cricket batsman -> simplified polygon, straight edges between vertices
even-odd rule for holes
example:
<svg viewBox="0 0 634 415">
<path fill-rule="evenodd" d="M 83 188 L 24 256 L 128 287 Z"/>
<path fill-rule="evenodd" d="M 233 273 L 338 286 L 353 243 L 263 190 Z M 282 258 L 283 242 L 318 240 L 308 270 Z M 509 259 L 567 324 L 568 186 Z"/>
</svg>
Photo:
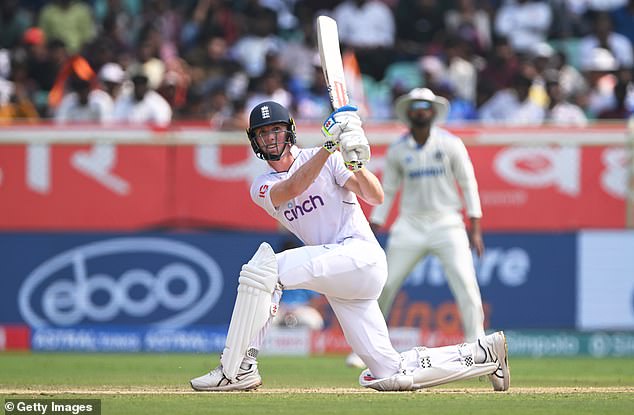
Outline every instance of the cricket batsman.
<svg viewBox="0 0 634 415">
<path fill-rule="evenodd" d="M 494 374 L 503 380 L 506 391 L 510 383 L 506 341 L 502 331 L 479 338 L 475 342 L 437 348 L 417 347 L 399 354 L 390 342 L 386 323 L 377 301 L 387 277 L 386 257 L 360 207 L 358 197 L 373 205 L 382 204 L 384 195 L 378 178 L 363 166 L 370 160 L 370 147 L 355 107 L 344 106 L 329 116 L 322 128 L 325 138 L 324 145 L 314 148 L 300 149 L 296 144 L 295 123 L 287 109 L 275 102 L 267 101 L 256 106 L 250 113 L 247 134 L 255 155 L 267 162 L 270 170 L 254 180 L 250 192 L 253 201 L 300 239 L 306 246 L 275 253 L 269 244 L 263 242 L 254 255 L 241 269 L 236 299 L 224 349 L 218 367 L 190 381 L 192 388 L 199 391 L 225 391 L 254 389 L 263 384 L 257 366 L 257 357 L 267 331 L 276 312 L 283 290 L 308 289 L 323 294 L 331 306 L 353 351 L 358 354 L 368 367 L 359 376 L 360 385 L 382 391 L 413 390 L 480 376 Z"/>
</svg>

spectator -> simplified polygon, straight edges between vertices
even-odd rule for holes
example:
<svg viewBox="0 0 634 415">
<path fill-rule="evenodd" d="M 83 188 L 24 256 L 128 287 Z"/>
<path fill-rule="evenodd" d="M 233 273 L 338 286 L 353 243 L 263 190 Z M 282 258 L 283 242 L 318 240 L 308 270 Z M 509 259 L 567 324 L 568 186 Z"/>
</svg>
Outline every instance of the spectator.
<svg viewBox="0 0 634 415">
<path fill-rule="evenodd" d="M 277 17 L 275 12 L 264 8 L 260 8 L 256 15 L 251 16 L 250 23 L 250 32 L 245 36 L 239 39 L 234 46 L 230 49 L 230 53 L 245 69 L 250 78 L 254 78 L 262 75 L 266 68 L 266 55 L 271 52 L 276 52 L 281 50 L 284 44 L 283 40 L 277 36 Z"/>
<path fill-rule="evenodd" d="M 63 41 L 71 55 L 79 52 L 84 44 L 92 40 L 95 35 L 95 26 L 90 7 L 83 2 L 78 0 L 54 0 L 41 8 L 38 26 L 44 31 L 48 39 L 59 39 Z"/>
<path fill-rule="evenodd" d="M 112 37 L 100 33 L 93 41 L 85 45 L 84 49 L 80 55 L 85 58 L 93 68 L 98 69 L 105 65 L 106 63 L 127 60 L 123 57 L 129 56 L 129 50 L 122 45 L 116 42 Z"/>
<path fill-rule="evenodd" d="M 209 113 L 208 118 L 213 128 L 221 130 L 226 130 L 234 128 L 243 129 L 245 124 L 236 125 L 234 117 L 234 108 L 225 91 L 221 88 L 218 88 L 210 94 L 209 107 Z"/>
<path fill-rule="evenodd" d="M 139 17 L 142 2 L 135 0 L 93 0 L 95 18 L 100 28 L 99 36 L 107 38 L 117 47 L 117 50 L 128 52 L 135 45 L 140 28 L 141 20 Z"/>
<path fill-rule="evenodd" d="M 553 19 L 550 29 L 549 39 L 561 39 L 565 41 L 569 39 L 574 41 L 578 38 L 588 33 L 590 29 L 587 21 L 584 19 L 585 7 L 580 7 L 585 0 L 555 0 L 550 2 Z"/>
<path fill-rule="evenodd" d="M 419 62 L 419 66 L 426 86 L 430 89 L 436 90 L 444 88 L 449 82 L 447 75 L 447 68 L 442 59 L 434 55 L 422 56 Z"/>
<path fill-rule="evenodd" d="M 327 88 L 318 56 L 316 56 L 311 60 L 313 71 L 312 82 L 309 87 L 298 92 L 295 96 L 295 103 L 297 118 L 302 119 L 323 120 L 331 111 L 331 106 Z"/>
<path fill-rule="evenodd" d="M 408 60 L 415 60 L 422 55 L 433 54 L 439 51 L 446 33 L 444 16 L 440 6 L 437 0 L 399 0 L 395 13 L 396 37 L 396 48 L 399 57 Z M 362 20 L 358 20 L 360 25 Z"/>
<path fill-rule="evenodd" d="M 448 112 L 445 120 L 445 124 L 457 124 L 474 121 L 478 119 L 478 113 L 474 101 L 470 101 L 460 97 L 455 94 L 450 84 L 437 90 L 437 95 L 445 98 L 450 103 Z"/>
<path fill-rule="evenodd" d="M 630 68 L 634 66 L 634 61 L 631 42 L 628 38 L 612 30 L 612 24 L 610 16 L 607 12 L 598 12 L 595 17 L 593 33 L 588 35 L 581 39 L 579 47 L 579 52 L 580 56 L 585 57 L 590 56 L 594 48 L 602 48 L 610 51 L 616 59 L 620 66 Z"/>
<path fill-rule="evenodd" d="M 612 21 L 613 23 L 614 31 L 626 37 L 630 42 L 630 44 L 634 44 L 634 0 L 629 0 L 627 4 L 611 12 Z"/>
<path fill-rule="evenodd" d="M 31 18 L 24 8 L 22 8 L 17 0 L 3 0 L 0 6 L 0 49 L 10 49 L 19 45 L 22 40 L 23 33 L 31 24 Z"/>
<path fill-rule="evenodd" d="M 183 7 L 177 2 L 173 2 L 170 0 L 145 0 L 142 18 L 145 19 L 145 24 L 154 28 L 158 33 L 160 38 L 161 56 L 164 58 L 172 57 L 180 41 L 183 23 Z"/>
<path fill-rule="evenodd" d="M 626 98 L 633 87 L 631 83 L 618 82 L 614 88 L 615 105 L 613 108 L 604 110 L 598 114 L 598 119 L 615 120 L 621 120 L 629 118 L 632 114 L 632 111 L 628 108 Z"/>
<path fill-rule="evenodd" d="M 482 122 L 486 124 L 530 125 L 538 125 L 542 123 L 544 118 L 544 109 L 529 99 L 529 92 L 533 82 L 531 79 L 522 74 L 518 74 L 514 79 L 511 87 L 497 92 L 486 102 L 482 106 L 479 111 L 479 117 Z"/>
<path fill-rule="evenodd" d="M 317 41 L 315 35 L 313 20 L 304 20 L 301 24 L 301 32 L 299 41 L 289 41 L 285 48 L 280 51 L 280 62 L 285 70 L 289 73 L 292 82 L 297 88 L 301 89 L 310 88 L 313 81 L 314 72 L 313 67 Z"/>
<path fill-rule="evenodd" d="M 184 23 L 181 33 L 181 44 L 185 53 L 194 47 L 201 44 L 205 44 L 206 40 L 217 37 L 221 37 L 229 45 L 233 45 L 239 37 L 238 19 L 235 12 L 229 7 L 228 3 L 221 0 L 197 0 L 190 12 L 189 17 Z"/>
<path fill-rule="evenodd" d="M 114 105 L 121 93 L 121 89 L 125 78 L 125 73 L 122 68 L 118 63 L 110 62 L 101 67 L 98 74 L 98 79 L 100 82 L 100 88 L 96 90 L 106 94 L 99 101 L 103 103 L 104 109 L 104 117 L 103 121 L 109 121 L 113 119 L 114 115 Z"/>
<path fill-rule="evenodd" d="M 229 53 L 227 42 L 222 36 L 213 36 L 201 45 L 193 48 L 186 54 L 185 59 L 189 66 L 189 74 L 193 88 L 198 88 L 201 94 L 207 94 L 211 91 L 221 87 L 225 88 L 232 78 L 244 73 L 244 72 L 239 62 L 231 57 Z M 239 95 L 243 95 L 245 90 L 235 92 Z"/>
<path fill-rule="evenodd" d="M 553 125 L 562 126 L 573 126 L 582 127 L 588 124 L 587 118 L 583 110 L 578 106 L 567 101 L 559 81 L 560 75 L 557 70 L 550 70 L 545 73 L 545 88 L 549 101 L 545 116 L 545 121 Z"/>
<path fill-rule="evenodd" d="M 32 123 L 40 118 L 35 106 L 30 99 L 23 81 L 26 77 L 26 68 L 22 65 L 14 63 L 13 68 L 12 81 L 5 80 L 0 77 L 0 125 L 10 124 L 16 122 L 27 122 Z"/>
<path fill-rule="evenodd" d="M 344 45 L 359 49 L 390 48 L 394 45 L 395 33 L 394 17 L 388 6 L 383 2 L 376 0 L 346 0 L 339 5 L 333 10 L 332 14 L 338 25 L 340 40 Z"/>
<path fill-rule="evenodd" d="M 477 72 L 475 67 L 469 59 L 469 47 L 464 39 L 457 37 L 449 36 L 445 42 L 445 52 L 447 63 L 447 76 L 449 84 L 453 86 L 456 97 L 473 103 L 475 101 L 477 78 Z"/>
<path fill-rule="evenodd" d="M 523 73 L 533 80 L 529 94 L 532 101 L 545 108 L 548 104 L 549 100 L 547 94 L 545 84 L 545 74 L 552 68 L 552 64 L 555 54 L 555 50 L 547 43 L 543 42 L 532 46 L 530 53 L 525 61 L 521 64 L 520 69 Z"/>
<path fill-rule="evenodd" d="M 55 112 L 54 118 L 57 123 L 92 122 L 101 122 L 105 120 L 108 115 L 105 112 L 112 108 L 112 102 L 107 100 L 108 96 L 102 91 L 95 90 L 93 94 L 91 82 L 78 77 L 74 77 L 69 80 L 70 87 L 70 91 L 65 94 Z"/>
<path fill-rule="evenodd" d="M 161 84 L 165 75 L 166 69 L 165 61 L 160 58 L 160 51 L 155 40 L 151 37 L 156 36 L 156 32 L 151 29 L 139 45 L 137 49 L 137 55 L 136 60 L 129 65 L 128 72 L 131 73 L 144 73 L 148 78 L 149 85 L 151 89 L 157 89 Z"/>
<path fill-rule="evenodd" d="M 562 51 L 558 51 L 553 58 L 552 63 L 553 68 L 557 70 L 559 75 L 559 81 L 564 98 L 568 100 L 572 100 L 575 97 L 579 96 L 583 91 L 587 90 L 587 85 L 583 76 L 578 69 L 568 63 L 567 55 Z"/>
<path fill-rule="evenodd" d="M 377 81 L 383 79 L 385 70 L 392 60 L 392 51 L 395 40 L 395 21 L 391 9 L 384 3 L 378 0 L 346 0 L 335 8 L 332 13 L 333 17 L 337 22 L 341 43 L 346 47 L 353 48 L 362 73 L 372 77 Z"/>
<path fill-rule="evenodd" d="M 132 77 L 133 91 L 125 91 L 115 103 L 114 118 L 117 121 L 131 123 L 152 123 L 161 126 L 166 126 L 171 122 L 172 114 L 172 110 L 167 101 L 159 94 L 149 87 L 149 82 L 148 77 L 144 74 L 140 73 Z"/>
<path fill-rule="evenodd" d="M 26 48 L 25 60 L 29 78 L 26 84 L 28 92 L 37 108 L 40 115 L 48 115 L 47 101 L 49 92 L 53 87 L 56 81 L 57 75 L 64 66 L 68 59 L 68 54 L 64 43 L 60 40 L 53 40 L 47 43 L 43 31 L 37 28 L 29 28 L 24 35 L 24 41 Z"/>
<path fill-rule="evenodd" d="M 614 88 L 617 82 L 616 76 L 614 75 L 618 68 L 618 63 L 609 50 L 601 48 L 594 48 L 589 54 L 585 56 L 582 62 L 582 71 L 586 79 L 588 89 L 585 93 L 584 101 L 586 101 L 584 106 L 590 118 L 595 118 L 602 112 L 614 109 L 617 105 L 614 93 Z"/>
<path fill-rule="evenodd" d="M 255 84 L 255 90 L 247 97 L 246 108 L 250 110 L 258 104 L 265 101 L 274 101 L 285 107 L 290 107 L 292 102 L 292 97 L 290 92 L 284 87 L 282 75 L 276 71 L 269 71 L 260 78 L 254 80 Z"/>
<path fill-rule="evenodd" d="M 495 33 L 500 36 L 508 37 L 511 45 L 515 51 L 522 54 L 529 52 L 532 45 L 542 42 L 546 40 L 551 23 L 552 15 L 548 2 L 527 0 L 507 0 L 501 8 L 499 9 L 495 19 Z"/>
<path fill-rule="evenodd" d="M 178 110 L 183 106 L 186 98 L 187 86 L 187 81 L 184 77 L 184 74 L 176 71 L 167 71 L 162 82 L 157 91 L 168 103 L 173 110 Z"/>
<path fill-rule="evenodd" d="M 519 61 L 508 39 L 504 37 L 497 37 L 494 41 L 494 46 L 492 51 L 487 58 L 484 67 L 479 70 L 478 77 L 479 83 L 487 85 L 494 90 L 499 90 L 504 89 L 510 86 L 513 79 L 519 70 Z"/>
<path fill-rule="evenodd" d="M 490 50 L 492 45 L 491 36 L 491 26 L 489 16 L 486 11 L 477 7 L 475 0 L 455 0 L 455 9 L 449 9 L 445 15 L 445 23 L 449 34 L 460 38 L 474 46 L 476 53 L 483 55 Z"/>
</svg>

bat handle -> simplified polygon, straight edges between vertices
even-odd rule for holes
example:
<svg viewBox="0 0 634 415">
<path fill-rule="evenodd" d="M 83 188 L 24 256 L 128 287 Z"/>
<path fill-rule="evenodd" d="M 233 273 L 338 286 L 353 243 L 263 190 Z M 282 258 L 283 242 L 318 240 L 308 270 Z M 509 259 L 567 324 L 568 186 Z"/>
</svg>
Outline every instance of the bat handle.
<svg viewBox="0 0 634 415">
<path fill-rule="evenodd" d="M 333 115 L 340 112 L 349 111 L 358 111 L 358 107 L 354 105 L 348 104 L 346 105 L 345 105 L 335 109 L 333 113 L 330 115 Z"/>
</svg>

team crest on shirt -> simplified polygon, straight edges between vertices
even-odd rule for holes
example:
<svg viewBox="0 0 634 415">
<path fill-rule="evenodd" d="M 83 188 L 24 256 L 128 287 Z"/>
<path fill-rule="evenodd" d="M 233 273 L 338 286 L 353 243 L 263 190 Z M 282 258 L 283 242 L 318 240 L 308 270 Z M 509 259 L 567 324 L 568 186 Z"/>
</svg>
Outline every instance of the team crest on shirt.
<svg viewBox="0 0 634 415">
<path fill-rule="evenodd" d="M 442 160 L 443 156 L 443 153 L 439 150 L 437 151 L 436 151 L 434 155 L 434 159 L 439 161 Z"/>
</svg>

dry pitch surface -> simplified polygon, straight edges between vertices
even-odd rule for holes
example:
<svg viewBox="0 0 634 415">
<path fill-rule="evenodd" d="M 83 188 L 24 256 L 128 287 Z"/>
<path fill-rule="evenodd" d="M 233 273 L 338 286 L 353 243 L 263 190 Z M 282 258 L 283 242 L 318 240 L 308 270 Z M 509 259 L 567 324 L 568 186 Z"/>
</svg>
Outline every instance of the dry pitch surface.
<svg viewBox="0 0 634 415">
<path fill-rule="evenodd" d="M 0 388 L 0 395 L 141 395 L 191 395 L 214 394 L 330 394 L 338 395 L 347 394 L 373 394 L 380 393 L 371 389 L 361 388 L 272 388 L 261 387 L 254 391 L 208 392 L 197 392 L 190 389 L 182 388 L 115 387 L 65 388 Z M 505 394 L 551 394 L 555 395 L 560 394 L 595 394 L 599 393 L 634 394 L 634 386 L 625 386 L 621 387 L 513 387 Z M 500 394 L 496 392 L 481 388 L 443 388 L 437 387 L 410 392 L 390 392 L 394 393 L 419 393 L 442 394 Z"/>
</svg>

